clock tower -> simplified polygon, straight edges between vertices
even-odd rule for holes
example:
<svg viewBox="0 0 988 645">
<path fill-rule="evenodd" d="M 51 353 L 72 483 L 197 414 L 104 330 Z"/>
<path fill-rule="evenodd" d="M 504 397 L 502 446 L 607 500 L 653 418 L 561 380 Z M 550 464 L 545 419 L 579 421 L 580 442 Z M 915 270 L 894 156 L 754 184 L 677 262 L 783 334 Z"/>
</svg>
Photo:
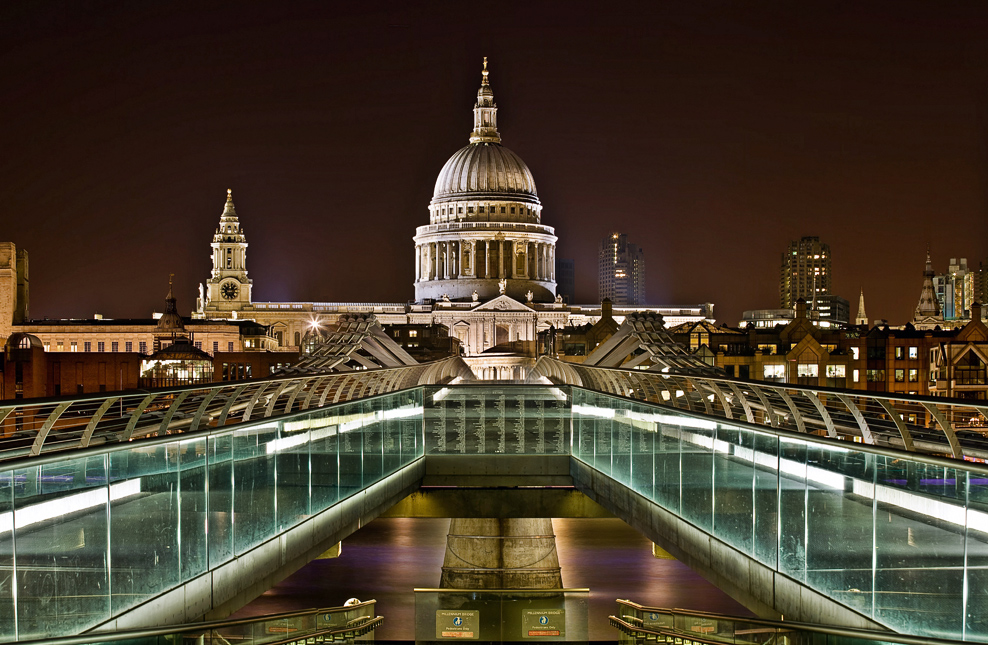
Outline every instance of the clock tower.
<svg viewBox="0 0 988 645">
<path fill-rule="evenodd" d="M 211 245 L 212 249 L 212 272 L 205 289 L 206 301 L 203 305 L 204 310 L 216 312 L 250 309 L 252 280 L 248 279 L 245 264 L 247 242 L 239 223 L 232 198 L 232 190 L 228 190 L 227 201 Z"/>
</svg>

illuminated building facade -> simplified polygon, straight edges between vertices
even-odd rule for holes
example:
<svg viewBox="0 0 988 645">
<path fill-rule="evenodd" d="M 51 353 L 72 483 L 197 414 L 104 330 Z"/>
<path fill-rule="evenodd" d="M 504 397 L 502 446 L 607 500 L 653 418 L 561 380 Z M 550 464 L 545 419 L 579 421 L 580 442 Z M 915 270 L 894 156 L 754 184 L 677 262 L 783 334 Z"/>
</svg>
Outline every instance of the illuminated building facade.
<svg viewBox="0 0 988 645">
<path fill-rule="evenodd" d="M 645 305 L 644 255 L 640 246 L 628 242 L 626 234 L 616 232 L 600 241 L 598 257 L 598 294 L 601 301 L 608 298 L 614 305 Z"/>
<path fill-rule="evenodd" d="M 812 307 L 817 297 L 831 293 L 831 255 L 829 245 L 821 242 L 819 237 L 803 237 L 798 240 L 792 241 L 787 249 L 782 255 L 782 261 L 780 287 L 780 308 L 793 309 L 801 297 Z"/>
</svg>

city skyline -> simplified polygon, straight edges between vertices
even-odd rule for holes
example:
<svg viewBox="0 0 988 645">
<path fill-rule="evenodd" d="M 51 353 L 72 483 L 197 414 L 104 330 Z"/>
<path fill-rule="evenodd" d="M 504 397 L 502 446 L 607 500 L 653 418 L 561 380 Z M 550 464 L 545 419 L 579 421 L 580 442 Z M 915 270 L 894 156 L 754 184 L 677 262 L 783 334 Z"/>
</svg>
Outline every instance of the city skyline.
<svg viewBox="0 0 988 645">
<path fill-rule="evenodd" d="M 828 240 L 834 251 L 833 292 L 852 300 L 863 286 L 871 317 L 907 323 L 919 296 L 927 243 L 939 272 L 951 257 L 967 257 L 974 267 L 987 255 L 984 127 L 988 48 L 980 39 L 988 8 L 957 4 L 949 15 L 923 3 L 867 3 L 839 10 L 809 2 L 797 11 L 716 3 L 686 7 L 651 7 L 592 16 L 574 6 L 564 16 L 551 4 L 501 9 L 494 27 L 476 27 L 472 9 L 442 4 L 330 10 L 320 5 L 180 7 L 77 6 L 67 3 L 0 8 L 0 74 L 10 97 L 0 109 L 5 157 L 0 163 L 5 199 L 5 238 L 31 254 L 32 317 L 145 317 L 162 308 L 168 273 L 174 273 L 180 313 L 193 311 L 197 286 L 209 277 L 209 245 L 228 187 L 233 189 L 245 236 L 255 301 L 405 301 L 414 298 L 412 234 L 427 216 L 435 175 L 471 129 L 468 114 L 482 56 L 489 56 L 505 142 L 532 166 L 548 223 L 559 234 L 559 257 L 575 258 L 577 302 L 596 300 L 596 242 L 613 230 L 622 230 L 648 250 L 649 304 L 715 303 L 717 321 L 736 324 L 742 310 L 773 307 L 777 299 L 777 252 L 791 239 L 814 234 Z"/>
</svg>

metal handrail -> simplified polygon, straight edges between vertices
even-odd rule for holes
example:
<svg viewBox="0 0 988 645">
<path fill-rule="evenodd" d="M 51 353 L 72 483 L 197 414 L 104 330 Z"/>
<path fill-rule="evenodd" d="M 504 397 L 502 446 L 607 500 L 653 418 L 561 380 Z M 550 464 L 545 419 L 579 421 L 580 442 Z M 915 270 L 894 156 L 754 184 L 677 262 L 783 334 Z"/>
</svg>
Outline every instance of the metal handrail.
<svg viewBox="0 0 988 645">
<path fill-rule="evenodd" d="M 764 619 L 753 617 L 743 617 L 677 608 L 664 608 L 645 606 L 626 599 L 616 599 L 617 604 L 629 607 L 636 611 L 651 613 L 660 613 L 670 616 L 678 615 L 697 618 L 742 623 L 787 631 L 803 631 L 849 638 L 870 639 L 883 643 L 896 643 L 904 645 L 956 645 L 967 641 L 962 641 L 904 634 L 894 632 L 790 621 Z M 608 616 L 613 627 L 616 620 L 632 631 L 653 634 L 672 634 L 674 630 L 651 629 L 633 624 L 626 620 L 629 616 L 616 617 Z M 703 639 L 701 635 L 690 635 L 694 639 Z M 681 637 L 683 632 L 674 632 Z"/>
<path fill-rule="evenodd" d="M 268 614 L 254 617 L 175 625 L 109 632 L 89 632 L 79 635 L 24 641 L 17 641 L 23 645 L 86 645 L 96 643 L 109 643 L 117 641 L 159 637 L 193 633 L 203 633 L 236 627 L 317 615 L 345 613 L 376 606 L 376 600 L 372 599 L 347 606 L 309 609 L 277 614 Z M 338 628 L 319 630 L 340 633 L 351 631 L 355 628 L 364 628 L 368 622 L 363 620 L 359 626 L 344 625 Z M 277 645 L 281 642 L 293 642 L 299 639 L 297 634 L 294 638 L 283 639 L 265 645 Z M 379 626 L 384 618 L 380 616 L 368 616 L 374 623 L 374 627 Z M 308 635 L 316 635 L 313 631 Z"/>
<path fill-rule="evenodd" d="M 212 384 L 124 391 L 108 393 L 6 401 L 0 404 L 0 461 L 132 440 L 138 438 L 190 432 L 317 408 L 357 398 L 363 398 L 425 384 L 441 384 L 463 375 L 466 368 L 458 356 L 430 363 L 390 368 L 277 376 Z"/>
<path fill-rule="evenodd" d="M 945 454 L 957 459 L 988 459 L 988 403 L 979 406 L 966 400 L 892 393 L 876 393 L 811 385 L 762 383 L 729 377 L 705 376 L 645 370 L 599 367 L 565 362 L 549 357 L 540 357 L 531 373 L 529 380 L 571 385 L 702 414 L 752 423 L 805 434 L 814 434 L 926 454 Z"/>
</svg>

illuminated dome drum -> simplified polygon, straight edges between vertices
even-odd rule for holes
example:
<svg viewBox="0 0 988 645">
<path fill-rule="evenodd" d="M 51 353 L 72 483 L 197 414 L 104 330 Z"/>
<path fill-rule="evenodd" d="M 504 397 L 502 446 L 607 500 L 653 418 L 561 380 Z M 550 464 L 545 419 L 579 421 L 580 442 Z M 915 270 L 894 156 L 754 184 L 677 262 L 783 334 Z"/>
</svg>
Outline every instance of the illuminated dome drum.
<svg viewBox="0 0 988 645">
<path fill-rule="evenodd" d="M 474 109 L 474 128 L 467 146 L 456 152 L 445 164 L 438 177 L 430 207 L 430 225 L 418 227 L 414 239 L 416 247 L 416 272 L 415 291 L 417 300 L 489 300 L 503 293 L 521 301 L 547 302 L 554 300 L 556 289 L 554 270 L 556 237 L 552 227 L 541 225 L 541 209 L 532 173 L 520 157 L 502 145 L 496 122 L 497 109 L 489 83 L 485 60 L 482 83 Z"/>
</svg>

